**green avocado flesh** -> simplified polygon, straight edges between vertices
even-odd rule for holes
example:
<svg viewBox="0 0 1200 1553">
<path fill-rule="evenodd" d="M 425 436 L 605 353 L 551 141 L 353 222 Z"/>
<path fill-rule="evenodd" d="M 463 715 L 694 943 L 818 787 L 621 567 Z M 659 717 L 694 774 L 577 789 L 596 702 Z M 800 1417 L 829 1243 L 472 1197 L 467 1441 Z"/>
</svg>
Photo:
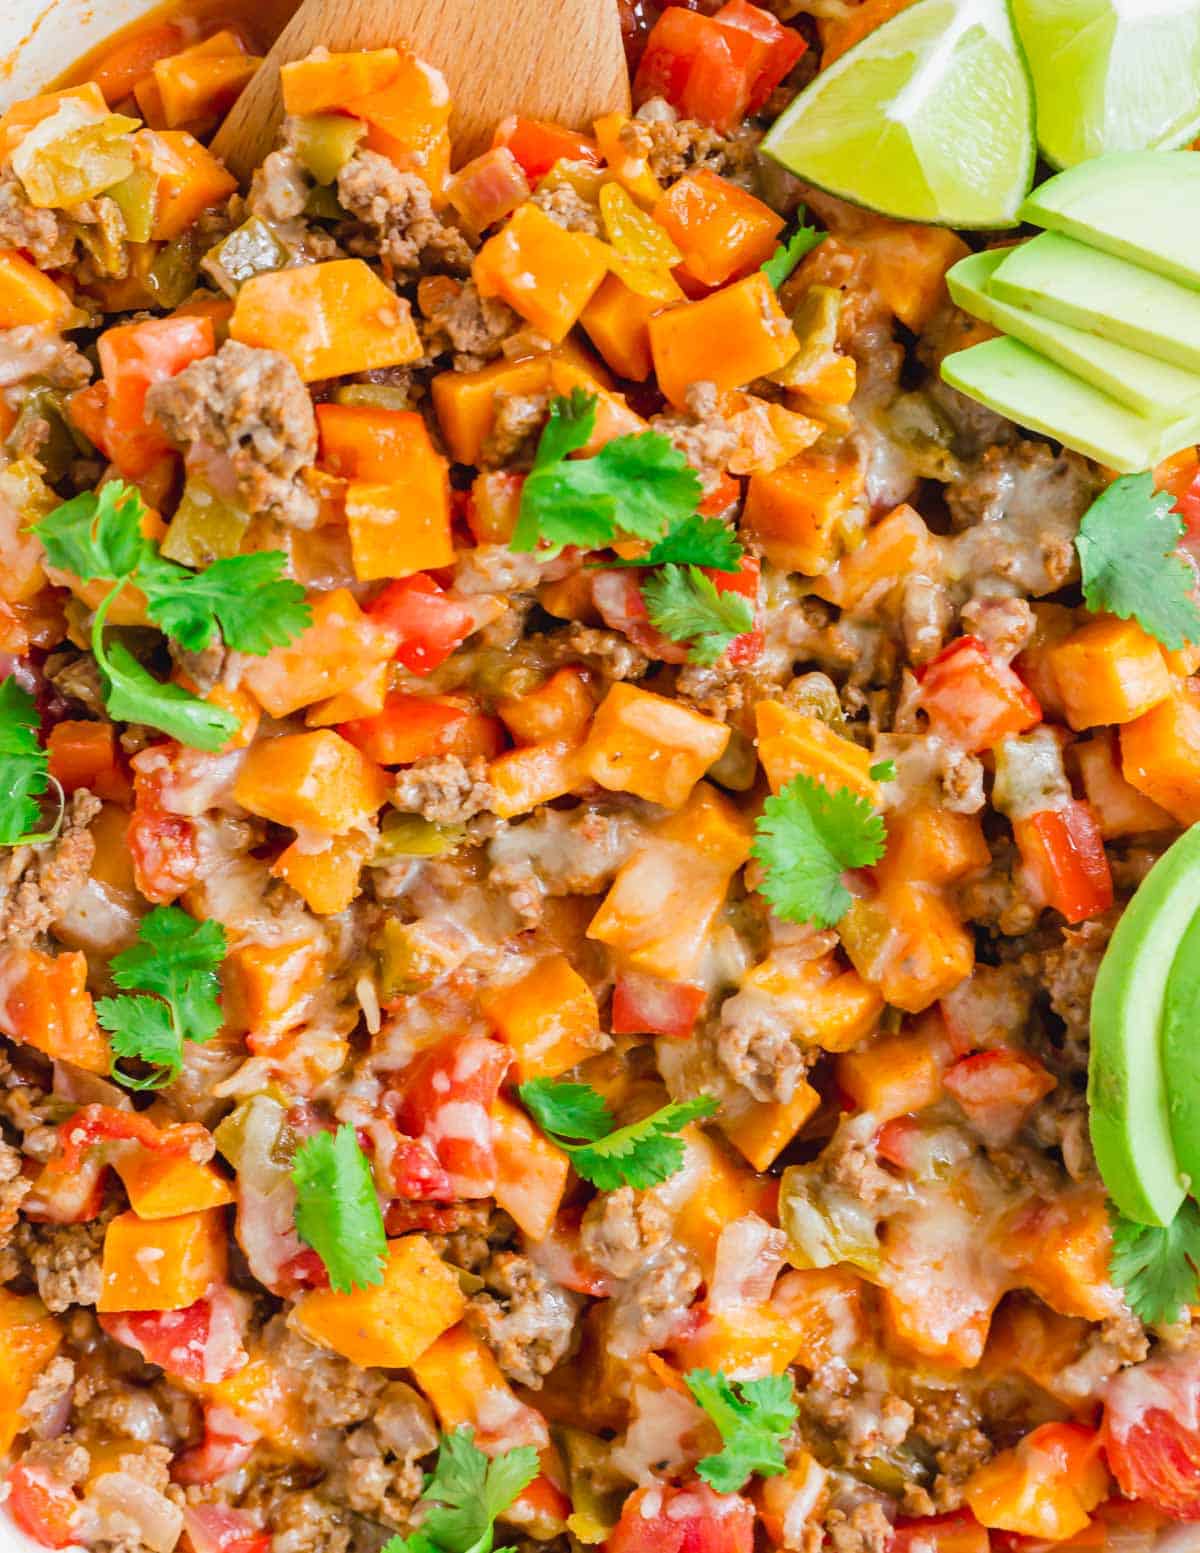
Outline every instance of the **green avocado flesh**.
<svg viewBox="0 0 1200 1553">
<path fill-rule="evenodd" d="M 1009 251 L 1001 249 L 974 254 L 958 262 L 946 275 L 951 298 L 961 308 L 1044 355 L 1139 414 L 1158 420 L 1200 409 L 1200 376 L 1098 336 L 1004 302 L 989 293 L 991 279 Z"/>
<path fill-rule="evenodd" d="M 1200 288 L 1200 158 L 1194 152 L 1133 151 L 1114 153 L 1087 161 L 1049 180 L 1029 196 L 1020 211 L 1023 220 L 1079 240 L 1192 288 Z"/>
<path fill-rule="evenodd" d="M 1085 330 L 1188 369 L 1200 371 L 1200 292 L 1055 232 L 1047 232 L 1011 250 L 993 274 L 990 290 L 998 299 Z"/>
<path fill-rule="evenodd" d="M 1163 1011 L 1162 1044 L 1172 1138 L 1178 1164 L 1193 1190 L 1200 1187 L 1200 912 L 1196 913 L 1187 927 L 1170 968 Z"/>
<path fill-rule="evenodd" d="M 1091 1006 L 1091 1044 L 1088 1098 L 1092 1141 L 1100 1171 L 1112 1199 L 1125 1215 L 1141 1224 L 1170 1225 L 1185 1196 L 1186 1185 L 1173 1143 L 1166 1074 L 1172 1069 L 1164 1059 L 1163 1026 L 1169 980 L 1180 944 L 1200 909 L 1200 826 L 1193 826 L 1158 860 L 1124 911 L 1096 976 Z"/>
<path fill-rule="evenodd" d="M 1167 424 L 1142 416 L 1016 339 L 1005 337 L 987 341 L 944 358 L 941 376 L 953 387 L 1021 425 L 1055 439 L 1121 473 L 1139 473 L 1200 438 L 1200 411 Z"/>
</svg>

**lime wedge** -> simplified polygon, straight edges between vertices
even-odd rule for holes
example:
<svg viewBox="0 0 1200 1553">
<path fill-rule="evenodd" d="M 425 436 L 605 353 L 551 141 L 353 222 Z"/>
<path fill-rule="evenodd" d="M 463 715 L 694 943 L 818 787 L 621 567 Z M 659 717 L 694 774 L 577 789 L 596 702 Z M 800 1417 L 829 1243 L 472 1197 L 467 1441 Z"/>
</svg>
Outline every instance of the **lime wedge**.
<svg viewBox="0 0 1200 1553">
<path fill-rule="evenodd" d="M 1067 167 L 1111 151 L 1181 147 L 1200 131 L 1200 0 L 1013 0 L 1014 17 L 1033 70 L 1037 102 L 1038 136 L 1044 157 L 1056 167 Z"/>
<path fill-rule="evenodd" d="M 765 138 L 762 147 L 795 174 L 845 199 L 899 219 L 959 227 L 992 228 L 1016 224 L 1018 207 L 1031 184 L 1035 157 L 1032 87 L 1006 0 L 918 0 L 842 56 L 793 101 Z"/>
</svg>

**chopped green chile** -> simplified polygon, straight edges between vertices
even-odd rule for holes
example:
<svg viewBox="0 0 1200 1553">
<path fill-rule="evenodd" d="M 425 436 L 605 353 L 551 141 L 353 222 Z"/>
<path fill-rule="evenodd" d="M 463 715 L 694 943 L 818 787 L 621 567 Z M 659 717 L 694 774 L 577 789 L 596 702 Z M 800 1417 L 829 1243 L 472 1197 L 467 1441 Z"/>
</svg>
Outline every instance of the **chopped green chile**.
<svg viewBox="0 0 1200 1553">
<path fill-rule="evenodd" d="M 131 175 L 134 165 L 134 153 L 131 132 L 140 127 L 140 121 L 116 113 L 97 117 L 76 103 L 66 102 L 52 115 L 42 121 L 26 134 L 12 154 L 11 164 L 31 203 L 39 207 L 67 209 L 104 192 Z"/>
<path fill-rule="evenodd" d="M 779 1206 L 781 1226 L 788 1237 L 788 1260 L 799 1269 L 827 1268 L 844 1261 L 869 1275 L 879 1270 L 883 1258 L 877 1235 L 875 1214 L 851 1194 L 832 1187 L 812 1165 L 785 1168 L 781 1178 Z"/>
<path fill-rule="evenodd" d="M 404 410 L 411 408 L 410 396 L 407 389 L 386 384 L 366 383 L 352 383 L 339 386 L 333 393 L 334 402 L 341 405 L 362 406 L 385 409 Z"/>
<path fill-rule="evenodd" d="M 758 758 L 754 742 L 735 727 L 731 732 L 730 741 L 720 758 L 708 769 L 707 776 L 722 787 L 735 792 L 744 792 L 753 787 L 757 776 Z"/>
<path fill-rule="evenodd" d="M 605 1541 L 619 1519 L 624 1495 L 620 1488 L 604 1490 L 598 1487 L 598 1481 L 612 1481 L 611 1443 L 580 1429 L 565 1426 L 554 1433 L 565 1459 L 573 1508 L 568 1527 L 574 1538 L 583 1544 L 597 1544 Z"/>
<path fill-rule="evenodd" d="M 194 242 L 188 233 L 168 243 L 160 250 L 151 266 L 147 279 L 148 286 L 155 296 L 157 306 L 170 309 L 179 306 L 191 296 L 196 287 L 199 265 Z"/>
<path fill-rule="evenodd" d="M 149 242 L 154 222 L 158 181 L 157 177 L 147 165 L 135 165 L 128 176 L 107 190 L 108 196 L 114 200 L 121 212 L 129 241 L 139 243 Z"/>
<path fill-rule="evenodd" d="M 379 991 L 381 1000 L 386 1003 L 396 997 L 416 993 L 432 985 L 446 970 L 446 957 L 422 930 L 422 923 L 407 923 L 391 917 L 385 919 L 373 940 L 379 967 Z"/>
<path fill-rule="evenodd" d="M 218 1151 L 239 1172 L 252 1170 L 261 1176 L 275 1175 L 281 1178 L 290 1173 L 295 1140 L 286 1123 L 286 1110 L 279 1100 L 265 1091 L 239 1105 L 217 1125 L 213 1133 Z"/>
<path fill-rule="evenodd" d="M 305 214 L 317 220 L 339 221 L 346 219 L 347 213 L 338 200 L 332 188 L 317 185 L 310 190 L 305 203 Z"/>
<path fill-rule="evenodd" d="M 835 352 L 841 307 L 841 293 L 837 288 L 815 285 L 806 291 L 793 313 L 793 327 L 802 347 L 785 366 L 770 374 L 771 379 L 787 387 L 802 389 L 828 362 Z"/>
<path fill-rule="evenodd" d="M 36 436 L 35 456 L 49 481 L 55 483 L 63 479 L 81 449 L 64 415 L 62 392 L 40 384 L 31 390 L 23 400 L 16 422 L 5 444 L 13 449 L 22 448 L 31 435 Z M 40 421 L 48 430 L 48 435 L 42 436 L 36 428 Z"/>
<path fill-rule="evenodd" d="M 190 567 L 202 568 L 217 560 L 237 555 L 250 520 L 243 509 L 218 497 L 205 486 L 190 478 L 186 483 L 177 509 L 161 545 L 162 554 L 169 559 Z"/>
<path fill-rule="evenodd" d="M 315 114 L 295 117 L 290 122 L 291 136 L 296 155 L 301 164 L 320 185 L 332 185 L 343 166 L 350 159 L 366 132 L 366 126 L 362 121 L 340 114 Z"/>
<path fill-rule="evenodd" d="M 267 223 L 257 217 L 251 217 L 204 256 L 201 266 L 228 294 L 234 294 L 242 283 L 256 275 L 286 268 L 293 254 Z"/>
<path fill-rule="evenodd" d="M 432 857 L 440 856 L 452 851 L 460 845 L 465 835 L 465 827 L 461 825 L 439 824 L 414 814 L 393 811 L 384 818 L 372 861 L 374 866 L 380 866 L 406 858 Z"/>
</svg>

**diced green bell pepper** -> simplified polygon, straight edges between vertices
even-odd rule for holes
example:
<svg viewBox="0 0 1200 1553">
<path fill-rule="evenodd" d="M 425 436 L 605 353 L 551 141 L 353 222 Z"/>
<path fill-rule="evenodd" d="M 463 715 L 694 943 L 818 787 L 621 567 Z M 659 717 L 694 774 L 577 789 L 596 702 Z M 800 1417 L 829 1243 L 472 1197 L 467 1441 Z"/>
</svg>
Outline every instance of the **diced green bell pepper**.
<svg viewBox="0 0 1200 1553">
<path fill-rule="evenodd" d="M 250 518 L 243 509 L 218 497 L 205 486 L 190 478 L 186 483 L 178 506 L 161 546 L 162 553 L 169 559 L 190 567 L 202 568 L 217 560 L 237 555 Z"/>
<path fill-rule="evenodd" d="M 321 185 L 331 185 L 366 133 L 366 125 L 361 121 L 341 114 L 314 114 L 295 117 L 291 123 L 292 139 L 296 155 L 302 166 Z"/>
</svg>

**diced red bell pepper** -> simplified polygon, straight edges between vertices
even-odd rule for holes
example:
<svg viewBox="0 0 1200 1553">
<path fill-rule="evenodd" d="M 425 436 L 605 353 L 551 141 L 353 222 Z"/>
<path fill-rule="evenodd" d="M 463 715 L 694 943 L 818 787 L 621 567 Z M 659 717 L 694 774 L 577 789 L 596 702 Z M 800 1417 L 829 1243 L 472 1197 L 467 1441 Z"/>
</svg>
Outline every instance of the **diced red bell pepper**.
<svg viewBox="0 0 1200 1553">
<path fill-rule="evenodd" d="M 96 343 L 107 396 L 105 404 L 101 446 L 123 477 L 134 481 L 143 477 L 172 446 L 164 431 L 145 416 L 146 398 L 150 386 L 173 377 L 193 361 L 212 355 L 215 347 L 212 319 L 191 314 L 117 326 L 104 332 Z"/>
<path fill-rule="evenodd" d="M 1113 903 L 1113 882 L 1100 828 L 1090 804 L 1074 799 L 1062 808 L 1043 811 L 1013 822 L 1013 832 L 1026 874 L 1037 896 L 1073 924 L 1105 912 Z"/>
<path fill-rule="evenodd" d="M 612 1002 L 612 1034 L 657 1034 L 681 1038 L 691 1035 L 696 1018 L 706 999 L 705 988 L 679 982 L 672 982 L 638 972 L 629 972 L 620 976 L 615 984 Z"/>
<path fill-rule="evenodd" d="M 46 1468 L 20 1461 L 9 1471 L 6 1509 L 17 1527 L 42 1546 L 59 1548 L 67 1546 L 76 1540 L 75 1525 L 79 1504 L 72 1489 L 60 1481 Z"/>
<path fill-rule="evenodd" d="M 450 1202 L 454 1197 L 454 1190 L 449 1174 L 441 1165 L 428 1139 L 398 1136 L 385 1166 L 385 1178 L 396 1195 L 408 1200 Z"/>
<path fill-rule="evenodd" d="M 448 595 L 431 576 L 420 573 L 388 584 L 365 611 L 369 618 L 396 634 L 398 641 L 395 657 L 411 672 L 420 675 L 428 674 L 438 667 L 474 629 L 474 616 L 468 607 Z"/>
<path fill-rule="evenodd" d="M 756 624 L 751 630 L 735 638 L 727 648 L 725 656 L 731 665 L 741 667 L 754 662 L 761 654 L 765 640 L 763 631 L 757 622 L 759 618 L 758 601 L 761 564 L 757 557 L 744 554 L 739 571 L 731 573 L 710 568 L 703 569 L 719 593 L 730 592 L 746 597 L 754 608 Z"/>
<path fill-rule="evenodd" d="M 1008 1049 L 993 1049 L 963 1058 L 949 1068 L 944 1077 L 945 1088 L 953 1095 L 971 1120 L 984 1127 L 1003 1126 L 1010 1118 L 1015 1127 L 1019 1124 L 1025 1112 L 1055 1088 L 1056 1081 L 1040 1062 L 1030 1055 Z"/>
<path fill-rule="evenodd" d="M 923 1125 L 910 1114 L 890 1119 L 880 1129 L 876 1137 L 876 1151 L 879 1158 L 901 1170 L 910 1170 L 915 1168 L 919 1161 L 920 1153 L 919 1145 L 925 1134 Z"/>
<path fill-rule="evenodd" d="M 134 805 L 126 837 L 133 862 L 135 881 L 140 892 L 153 904 L 167 904 L 175 900 L 194 883 L 199 862 L 196 826 L 192 818 L 167 812 L 162 801 L 163 787 L 171 777 L 170 765 L 155 761 L 147 770 L 140 756 L 134 759 Z M 155 746 L 155 753 L 164 748 L 178 751 L 179 745 Z"/>
<path fill-rule="evenodd" d="M 601 158 L 595 141 L 557 124 L 514 115 L 501 121 L 494 134 L 493 145 L 507 147 L 532 182 L 538 180 L 560 160 L 569 160 L 599 166 Z"/>
<path fill-rule="evenodd" d="M 396 1121 L 403 1134 L 424 1139 L 432 1148 L 440 1163 L 449 1173 L 456 1197 L 475 1198 L 492 1195 L 496 1183 L 496 1166 L 491 1109 L 512 1059 L 509 1049 L 500 1042 L 477 1036 L 451 1036 L 422 1054 L 409 1067 L 398 1080 L 399 1098 Z"/>
<path fill-rule="evenodd" d="M 1042 710 L 1035 696 L 1009 666 L 994 658 L 982 640 L 973 636 L 964 636 L 949 644 L 920 674 L 920 699 L 934 730 L 973 753 L 989 749 L 1010 734 L 1025 732 L 1042 720 Z"/>
<path fill-rule="evenodd" d="M 784 27 L 767 12 L 742 0 L 732 0 L 713 18 L 675 6 L 663 12 L 650 34 L 634 80 L 634 101 L 639 105 L 656 96 L 665 97 L 682 115 L 726 132 L 736 127 L 748 112 L 758 111 L 807 46 L 796 30 Z"/>
</svg>

